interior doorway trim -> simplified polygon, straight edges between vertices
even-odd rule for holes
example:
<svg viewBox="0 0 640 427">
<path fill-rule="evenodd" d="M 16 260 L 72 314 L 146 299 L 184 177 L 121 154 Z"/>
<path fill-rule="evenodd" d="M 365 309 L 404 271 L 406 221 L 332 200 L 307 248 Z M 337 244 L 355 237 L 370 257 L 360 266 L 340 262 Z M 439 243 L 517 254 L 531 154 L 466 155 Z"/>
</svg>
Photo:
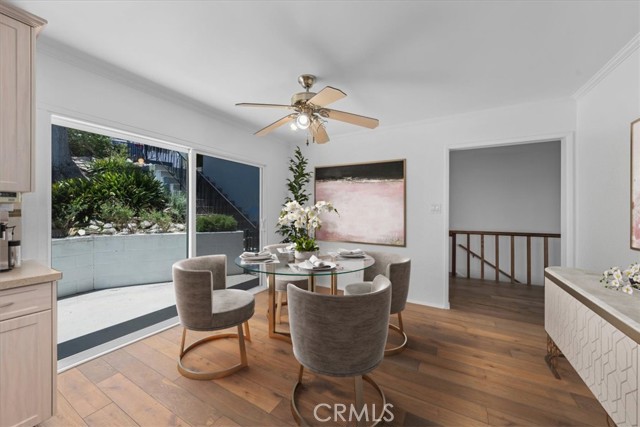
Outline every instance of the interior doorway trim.
<svg viewBox="0 0 640 427">
<path fill-rule="evenodd" d="M 443 247 L 449 249 L 449 243 L 450 173 L 450 153 L 453 151 L 488 148 L 512 145 L 531 144 L 553 141 L 560 141 L 561 149 L 561 259 L 561 265 L 568 267 L 575 267 L 575 150 L 575 140 L 573 132 L 568 132 L 509 139 L 470 143 L 450 144 L 445 147 L 444 158 L 445 169 L 444 184 L 444 193 L 448 199 L 444 206 L 443 213 L 444 217 L 442 235 L 444 243 Z M 450 267 L 449 256 L 444 256 L 444 275 L 447 279 L 444 292 L 446 308 L 449 308 L 449 275 Z"/>
</svg>

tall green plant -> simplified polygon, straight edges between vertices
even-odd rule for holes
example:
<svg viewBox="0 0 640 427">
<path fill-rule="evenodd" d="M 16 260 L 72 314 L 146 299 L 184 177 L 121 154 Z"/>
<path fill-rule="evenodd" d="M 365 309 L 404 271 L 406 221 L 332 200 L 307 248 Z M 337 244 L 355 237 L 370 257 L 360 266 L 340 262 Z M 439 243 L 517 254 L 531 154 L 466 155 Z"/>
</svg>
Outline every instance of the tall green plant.
<svg viewBox="0 0 640 427">
<path fill-rule="evenodd" d="M 302 206 L 309 201 L 310 195 L 307 190 L 307 186 L 311 180 L 313 173 L 307 170 L 308 161 L 303 155 L 299 146 L 295 149 L 293 158 L 289 158 L 289 170 L 292 176 L 287 179 L 287 185 L 288 193 L 282 206 L 284 207 L 287 202 L 296 201 Z M 294 234 L 293 228 L 288 225 L 278 225 L 277 233 L 284 237 L 283 242 L 291 242 L 291 238 Z"/>
</svg>

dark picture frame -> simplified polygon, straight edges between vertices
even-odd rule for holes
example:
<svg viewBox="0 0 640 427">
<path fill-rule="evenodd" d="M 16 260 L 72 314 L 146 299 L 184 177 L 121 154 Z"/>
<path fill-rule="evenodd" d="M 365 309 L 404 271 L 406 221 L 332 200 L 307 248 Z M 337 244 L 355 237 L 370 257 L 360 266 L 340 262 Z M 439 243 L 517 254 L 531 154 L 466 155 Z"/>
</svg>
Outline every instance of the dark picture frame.
<svg viewBox="0 0 640 427">
<path fill-rule="evenodd" d="M 406 247 L 406 159 L 315 167 L 314 193 L 316 202 L 323 200 L 332 203 L 340 215 L 324 215 L 321 229 L 316 231 L 316 240 Z"/>
</svg>

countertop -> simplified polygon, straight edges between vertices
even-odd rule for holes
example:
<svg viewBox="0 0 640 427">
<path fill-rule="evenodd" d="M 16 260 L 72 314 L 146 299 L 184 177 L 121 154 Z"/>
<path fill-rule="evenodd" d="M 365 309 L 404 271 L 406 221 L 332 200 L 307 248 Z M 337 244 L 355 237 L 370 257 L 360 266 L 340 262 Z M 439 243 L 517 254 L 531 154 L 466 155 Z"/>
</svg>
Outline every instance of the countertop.
<svg viewBox="0 0 640 427">
<path fill-rule="evenodd" d="M 5 272 L 0 272 L 0 291 L 3 290 L 26 286 L 58 280 L 62 278 L 62 273 L 45 266 L 36 261 L 31 260 L 27 260 L 22 263 L 21 267 Z"/>
<path fill-rule="evenodd" d="M 631 296 L 620 291 L 606 288 L 599 281 L 603 273 L 596 273 L 578 269 L 561 267 L 550 267 L 545 270 L 545 277 L 555 283 L 585 305 L 635 341 L 640 344 L 640 290 L 635 290 Z"/>
</svg>

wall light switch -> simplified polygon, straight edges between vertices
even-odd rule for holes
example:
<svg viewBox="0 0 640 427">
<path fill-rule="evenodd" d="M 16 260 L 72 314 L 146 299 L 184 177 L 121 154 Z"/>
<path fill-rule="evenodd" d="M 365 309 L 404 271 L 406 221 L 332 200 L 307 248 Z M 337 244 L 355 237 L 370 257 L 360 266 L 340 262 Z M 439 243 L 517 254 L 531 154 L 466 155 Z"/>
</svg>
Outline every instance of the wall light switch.
<svg viewBox="0 0 640 427">
<path fill-rule="evenodd" d="M 441 212 L 441 205 L 439 204 L 432 204 L 430 210 L 432 214 L 440 214 Z"/>
</svg>

